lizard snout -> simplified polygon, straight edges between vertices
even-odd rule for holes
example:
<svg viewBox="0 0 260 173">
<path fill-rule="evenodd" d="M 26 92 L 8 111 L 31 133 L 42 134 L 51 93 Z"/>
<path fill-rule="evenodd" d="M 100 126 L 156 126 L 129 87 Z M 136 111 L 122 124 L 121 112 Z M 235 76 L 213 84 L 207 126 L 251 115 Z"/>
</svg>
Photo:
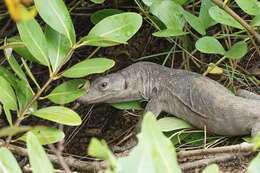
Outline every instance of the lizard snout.
<svg viewBox="0 0 260 173">
<path fill-rule="evenodd" d="M 88 99 L 86 98 L 86 94 L 82 96 L 77 99 L 78 102 L 88 104 Z"/>
</svg>

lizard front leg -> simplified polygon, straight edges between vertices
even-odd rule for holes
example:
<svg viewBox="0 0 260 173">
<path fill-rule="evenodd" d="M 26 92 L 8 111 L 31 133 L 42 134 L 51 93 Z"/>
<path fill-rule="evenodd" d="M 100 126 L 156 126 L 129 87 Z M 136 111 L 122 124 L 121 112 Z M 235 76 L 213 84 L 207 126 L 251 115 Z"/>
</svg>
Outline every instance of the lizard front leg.
<svg viewBox="0 0 260 173">
<path fill-rule="evenodd" d="M 151 112 L 157 117 L 160 113 L 162 111 L 161 104 L 158 98 L 154 96 L 152 99 L 150 99 L 145 108 L 143 115 L 141 115 L 134 130 L 134 134 L 138 134 L 141 130 L 141 128 L 142 122 L 144 117 L 147 112 Z M 132 138 L 131 138 L 127 144 L 128 145 L 126 145 L 122 147 L 115 146 L 111 149 L 115 152 L 121 152 L 129 149 L 132 148 L 137 145 L 138 141 L 137 137 L 135 136 Z M 158 94 L 153 94 L 156 95 Z"/>
<path fill-rule="evenodd" d="M 144 117 L 147 112 L 152 112 L 155 116 L 156 118 L 159 115 L 162 110 L 162 105 L 160 100 L 161 100 L 159 96 L 158 95 L 157 89 L 153 89 L 152 93 L 152 97 L 151 98 L 147 104 L 145 108 L 144 112 L 140 117 L 134 130 L 134 134 L 135 134 L 128 143 L 129 144 L 123 147 L 113 147 L 113 151 L 119 152 L 120 151 L 125 151 L 127 149 L 134 147 L 138 142 L 138 138 L 137 140 L 136 134 L 137 134 L 141 131 L 141 127 L 142 123 Z"/>
<path fill-rule="evenodd" d="M 135 132 L 136 134 L 140 132 L 142 123 L 144 117 L 147 112 L 152 112 L 155 116 L 156 117 L 161 113 L 162 109 L 162 105 L 160 99 L 160 97 L 154 94 L 154 95 L 147 104 L 145 108 L 145 110 L 143 114 L 138 121 L 137 125 L 135 129 Z"/>
</svg>

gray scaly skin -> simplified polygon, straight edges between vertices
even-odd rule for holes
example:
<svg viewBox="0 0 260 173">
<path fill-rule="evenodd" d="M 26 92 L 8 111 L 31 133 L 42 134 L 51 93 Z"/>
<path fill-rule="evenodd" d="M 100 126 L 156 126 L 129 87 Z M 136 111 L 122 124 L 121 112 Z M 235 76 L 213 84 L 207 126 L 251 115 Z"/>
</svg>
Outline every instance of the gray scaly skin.
<svg viewBox="0 0 260 173">
<path fill-rule="evenodd" d="M 101 102 L 110 103 L 114 103 L 144 99 L 149 100 L 144 112 L 152 111 L 156 117 L 163 111 L 174 115 L 188 122 L 194 126 L 201 129 L 205 129 L 210 133 L 229 136 L 237 136 L 251 134 L 253 136 L 260 131 L 260 96 L 247 91 L 241 91 L 241 97 L 236 96 L 223 86 L 217 82 L 199 74 L 182 70 L 173 69 L 149 62 L 138 62 L 118 72 L 101 77 L 93 81 L 90 86 L 88 93 L 79 98 L 79 101 L 85 103 L 97 103 Z"/>
</svg>

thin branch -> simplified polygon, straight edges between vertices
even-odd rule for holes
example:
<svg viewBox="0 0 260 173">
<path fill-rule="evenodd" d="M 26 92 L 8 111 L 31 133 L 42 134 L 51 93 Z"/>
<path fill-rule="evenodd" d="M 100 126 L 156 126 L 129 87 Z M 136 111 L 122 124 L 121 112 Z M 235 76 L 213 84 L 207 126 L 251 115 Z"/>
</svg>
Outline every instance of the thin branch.
<svg viewBox="0 0 260 173">
<path fill-rule="evenodd" d="M 183 171 L 190 170 L 195 170 L 193 169 L 204 167 L 210 164 L 214 163 L 218 163 L 225 162 L 237 159 L 238 157 L 238 155 L 234 154 L 221 154 L 217 155 L 213 156 L 215 157 L 203 159 L 191 162 L 184 163 L 180 165 L 180 166 Z"/>
<path fill-rule="evenodd" d="M 260 43 L 260 35 L 256 32 L 252 26 L 251 26 L 243 19 L 238 15 L 231 9 L 221 1 L 219 0 L 211 0 L 211 1 L 224 10 L 230 15 L 238 22 L 249 32 L 257 39 L 258 43 Z"/>
<path fill-rule="evenodd" d="M 195 156 L 205 155 L 212 154 L 223 153 L 227 153 L 250 152 L 253 150 L 253 144 L 247 143 L 246 142 L 239 144 L 235 145 L 219 147 L 206 149 L 193 150 L 189 151 L 179 151 L 177 154 L 179 159 L 181 158 Z"/>
<path fill-rule="evenodd" d="M 48 144 L 48 145 L 51 150 L 56 156 L 59 161 L 59 162 L 61 166 L 64 170 L 65 173 L 72 173 L 72 172 L 69 167 L 66 163 L 62 155 L 63 149 L 64 148 L 63 145 L 64 140 L 60 141 L 59 141 L 57 150 L 53 144 Z M 63 130 L 63 126 L 61 125 L 59 125 L 59 128 L 62 132 Z"/>
</svg>

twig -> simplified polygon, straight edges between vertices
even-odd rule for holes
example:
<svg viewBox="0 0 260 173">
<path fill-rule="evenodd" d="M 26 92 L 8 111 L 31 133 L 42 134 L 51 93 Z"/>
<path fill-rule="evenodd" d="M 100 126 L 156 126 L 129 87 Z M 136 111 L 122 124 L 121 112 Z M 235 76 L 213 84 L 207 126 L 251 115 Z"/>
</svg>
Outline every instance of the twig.
<svg viewBox="0 0 260 173">
<path fill-rule="evenodd" d="M 188 170 L 204 167 L 212 163 L 216 163 L 225 162 L 237 159 L 239 157 L 235 154 L 219 154 L 212 158 L 203 159 L 191 162 L 184 163 L 180 165 L 180 166 L 183 171 Z"/>
<path fill-rule="evenodd" d="M 260 35 L 255 31 L 253 27 L 252 27 L 243 19 L 238 15 L 231 9 L 221 1 L 219 0 L 211 0 L 211 1 L 224 10 L 230 15 L 238 22 L 249 32 L 257 39 L 258 43 L 260 43 Z"/>
<path fill-rule="evenodd" d="M 224 153 L 232 153 L 237 152 L 235 153 L 242 152 L 248 152 L 252 151 L 253 147 L 253 144 L 247 143 L 246 142 L 239 144 L 235 145 L 219 147 L 206 149 L 193 150 L 189 151 L 179 151 L 177 154 L 179 159 L 181 158 L 195 156 L 211 154 Z"/>
<path fill-rule="evenodd" d="M 59 161 L 59 162 L 61 166 L 64 170 L 65 173 L 72 173 L 72 172 L 69 167 L 66 163 L 62 155 L 63 149 L 64 148 L 63 145 L 64 140 L 63 140 L 58 143 L 58 147 L 57 150 L 53 144 L 48 144 L 48 145 L 51 150 L 56 156 Z M 61 125 L 59 125 L 59 128 L 62 132 L 63 130 L 63 126 Z"/>
<path fill-rule="evenodd" d="M 97 47 L 86 59 L 88 59 L 95 55 L 96 51 L 97 53 L 101 47 Z"/>
<path fill-rule="evenodd" d="M 32 167 L 28 164 L 23 167 L 23 172 L 26 173 L 32 173 L 33 172 Z M 55 169 L 54 172 L 57 173 L 67 173 L 63 170 L 59 169 Z M 71 172 L 74 173 L 78 173 L 76 172 Z"/>
</svg>

